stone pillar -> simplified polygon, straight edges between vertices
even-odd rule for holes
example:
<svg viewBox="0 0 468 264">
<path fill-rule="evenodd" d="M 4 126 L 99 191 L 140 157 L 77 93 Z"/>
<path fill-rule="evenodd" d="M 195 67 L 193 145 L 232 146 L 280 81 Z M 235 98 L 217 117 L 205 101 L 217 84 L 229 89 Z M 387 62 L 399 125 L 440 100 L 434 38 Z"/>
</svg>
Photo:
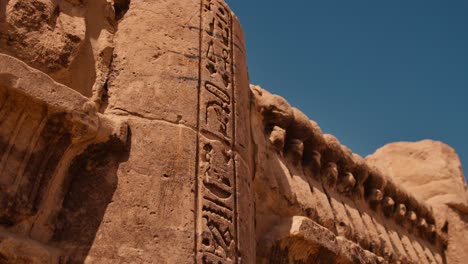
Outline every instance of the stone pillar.
<svg viewBox="0 0 468 264">
<path fill-rule="evenodd" d="M 115 49 L 111 74 L 108 84 L 109 104 L 105 114 L 127 117 L 130 130 L 130 153 L 127 161 L 121 164 L 118 170 L 118 183 L 114 194 L 88 254 L 87 261 L 98 263 L 114 263 L 117 259 L 122 262 L 163 263 L 253 263 L 255 256 L 253 197 L 251 187 L 253 171 L 252 141 L 250 131 L 250 100 L 243 34 L 237 19 L 222 0 L 188 0 L 172 1 L 154 0 L 150 1 L 132 1 L 128 11 L 120 22 L 115 37 Z"/>
</svg>

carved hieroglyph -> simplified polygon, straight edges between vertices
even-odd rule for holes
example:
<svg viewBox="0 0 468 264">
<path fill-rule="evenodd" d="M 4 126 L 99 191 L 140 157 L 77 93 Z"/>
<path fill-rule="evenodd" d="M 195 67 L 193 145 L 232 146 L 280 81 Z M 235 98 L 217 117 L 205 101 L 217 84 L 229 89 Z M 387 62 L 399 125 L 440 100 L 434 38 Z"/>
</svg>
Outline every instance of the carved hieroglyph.
<svg viewBox="0 0 468 264">
<path fill-rule="evenodd" d="M 223 1 L 207 0 L 200 1 L 184 0 L 180 1 L 168 1 L 132 2 L 115 36 L 116 46 L 112 73 L 108 82 L 109 94 L 108 113 L 128 117 L 132 135 L 132 150 L 128 161 L 118 170 L 119 178 L 122 184 L 117 187 L 114 203 L 106 210 L 109 216 L 117 215 L 119 208 L 125 204 L 133 204 L 132 214 L 141 219 L 140 226 L 145 226 L 146 232 L 131 224 L 124 233 L 118 226 L 109 225 L 101 227 L 102 237 L 96 241 L 90 251 L 90 258 L 102 260 L 102 251 L 106 257 L 113 252 L 105 249 L 116 232 L 125 237 L 126 245 L 114 246 L 118 250 L 125 252 L 149 239 L 157 241 L 147 245 L 145 249 L 158 252 L 158 258 L 174 263 L 185 263 L 191 261 L 199 263 L 249 263 L 254 261 L 255 241 L 251 235 L 254 228 L 253 197 L 251 186 L 253 172 L 252 143 L 250 132 L 250 105 L 251 97 L 248 80 L 242 30 L 237 19 Z M 144 193 L 136 202 L 132 194 L 123 191 L 135 188 Z M 142 259 L 151 259 L 152 255 L 146 251 L 142 255 Z M 174 205 L 172 201 L 180 201 L 180 205 Z M 139 209 L 148 207 L 148 212 Z"/>
<path fill-rule="evenodd" d="M 201 25 L 201 45 L 199 99 L 199 107 L 198 172 L 197 225 L 199 236 L 197 260 L 201 263 L 214 263 L 225 260 L 229 263 L 235 263 L 237 256 L 237 193 L 235 163 L 233 148 L 235 141 L 235 133 L 234 85 L 233 62 L 232 17 L 231 13 L 224 3 L 214 0 L 203 0 L 202 4 Z"/>
<path fill-rule="evenodd" d="M 197 248 L 197 260 L 201 263 L 238 263 L 240 255 L 238 251 L 240 247 L 252 249 L 252 239 L 248 238 L 240 245 L 238 192 L 248 197 L 250 189 L 237 181 L 242 180 L 248 183 L 251 173 L 248 165 L 250 153 L 248 147 L 250 139 L 248 118 L 245 113 L 249 112 L 249 105 L 238 105 L 236 96 L 240 95 L 241 99 L 247 99 L 246 83 L 245 62 L 236 64 L 235 57 L 239 62 L 239 48 L 233 38 L 238 36 L 233 22 L 235 18 L 230 10 L 223 1 L 213 0 L 203 0 L 201 8 L 200 47 L 200 61 L 198 125 L 198 143 L 197 216 L 196 220 L 198 237 Z M 241 212 L 248 216 L 251 212 L 245 210 Z M 236 149 L 246 149 L 241 153 L 237 153 Z M 250 260 L 250 256 L 246 254 L 244 261 Z M 247 210 L 251 210 L 248 204 L 244 204 Z M 239 116 L 247 118 L 238 121 Z M 250 223 L 243 223 L 245 227 Z M 242 187 L 240 191 L 238 185 Z"/>
</svg>

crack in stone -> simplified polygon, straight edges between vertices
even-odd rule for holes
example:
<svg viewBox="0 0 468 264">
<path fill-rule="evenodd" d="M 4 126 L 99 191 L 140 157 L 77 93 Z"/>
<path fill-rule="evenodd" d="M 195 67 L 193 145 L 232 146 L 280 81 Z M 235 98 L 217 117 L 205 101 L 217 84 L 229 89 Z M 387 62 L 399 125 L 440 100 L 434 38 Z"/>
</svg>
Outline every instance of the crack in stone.
<svg viewBox="0 0 468 264">
<path fill-rule="evenodd" d="M 196 133 L 198 133 L 197 129 L 188 125 L 181 123 L 177 121 L 173 121 L 165 119 L 152 117 L 147 116 L 137 112 L 130 111 L 120 108 L 114 108 L 108 113 L 111 114 L 121 116 L 129 116 L 147 120 L 151 121 L 155 121 L 167 123 L 173 125 L 182 126 L 187 128 L 195 132 Z M 178 120 L 180 121 L 179 117 Z"/>
</svg>

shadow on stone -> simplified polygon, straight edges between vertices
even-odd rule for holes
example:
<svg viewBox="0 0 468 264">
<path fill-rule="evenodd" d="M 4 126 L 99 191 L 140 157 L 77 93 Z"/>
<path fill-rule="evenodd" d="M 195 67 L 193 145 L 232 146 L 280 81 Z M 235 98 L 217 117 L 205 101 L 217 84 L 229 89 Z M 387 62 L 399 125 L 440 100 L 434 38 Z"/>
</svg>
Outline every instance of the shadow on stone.
<svg viewBox="0 0 468 264">
<path fill-rule="evenodd" d="M 84 263 L 85 259 L 95 240 L 97 231 L 103 223 L 103 218 L 108 205 L 112 202 L 112 198 L 117 186 L 118 181 L 117 172 L 121 163 L 127 161 L 130 146 L 123 146 L 121 142 L 117 139 L 112 139 L 106 143 L 91 145 L 81 154 L 75 158 L 69 170 L 70 188 L 64 199 L 63 208 L 58 218 L 56 231 L 55 232 L 53 242 L 56 246 L 62 249 L 69 258 L 68 263 Z M 131 142 L 130 134 L 127 142 Z"/>
</svg>

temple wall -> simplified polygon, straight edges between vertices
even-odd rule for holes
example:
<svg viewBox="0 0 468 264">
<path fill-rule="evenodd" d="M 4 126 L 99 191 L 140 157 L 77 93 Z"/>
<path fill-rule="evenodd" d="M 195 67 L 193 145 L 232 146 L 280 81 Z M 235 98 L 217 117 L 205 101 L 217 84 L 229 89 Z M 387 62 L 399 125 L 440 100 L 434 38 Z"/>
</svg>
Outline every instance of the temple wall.
<svg viewBox="0 0 468 264">
<path fill-rule="evenodd" d="M 256 98 L 252 121 L 255 142 L 257 146 L 256 159 L 256 172 L 254 184 L 256 199 L 256 235 L 258 243 L 257 263 L 269 263 L 276 258 L 279 249 L 286 263 L 299 263 L 312 261 L 311 256 L 323 254 L 327 256 L 321 263 L 329 263 L 327 258 L 337 262 L 354 263 L 379 263 L 383 261 L 393 263 L 445 263 L 444 249 L 446 245 L 446 239 L 436 226 L 436 220 L 431 208 L 408 193 L 389 177 L 370 165 L 362 158 L 352 152 L 331 135 L 323 135 L 319 126 L 297 109 L 289 105 L 284 99 L 257 86 L 250 86 Z M 299 226 L 317 225 L 325 229 L 318 232 L 320 236 L 307 240 L 307 227 L 294 231 Z M 343 256 L 346 251 L 339 248 L 348 248 L 349 242 L 360 253 Z M 333 246 L 327 246 L 327 236 L 335 237 L 341 241 Z M 309 250 L 309 254 L 300 253 Z M 311 230 L 319 228 L 314 226 Z"/>
<path fill-rule="evenodd" d="M 455 184 L 463 197 L 431 184 L 431 194 L 418 191 L 418 181 L 402 183 L 385 161 L 388 155 L 362 158 L 340 143 L 334 136 L 322 133 L 319 125 L 278 95 L 274 95 L 259 86 L 249 85 L 244 38 L 238 19 L 222 0 L 147 1 L 11 0 L 0 3 L 0 263 L 385 263 L 460 263 L 466 230 L 466 185 L 457 173 L 456 164 L 430 170 L 441 172 L 445 187 Z M 421 163 L 418 170 L 405 169 L 397 174 L 419 177 L 425 165 Z M 455 158 L 438 156 L 432 164 Z"/>
</svg>

